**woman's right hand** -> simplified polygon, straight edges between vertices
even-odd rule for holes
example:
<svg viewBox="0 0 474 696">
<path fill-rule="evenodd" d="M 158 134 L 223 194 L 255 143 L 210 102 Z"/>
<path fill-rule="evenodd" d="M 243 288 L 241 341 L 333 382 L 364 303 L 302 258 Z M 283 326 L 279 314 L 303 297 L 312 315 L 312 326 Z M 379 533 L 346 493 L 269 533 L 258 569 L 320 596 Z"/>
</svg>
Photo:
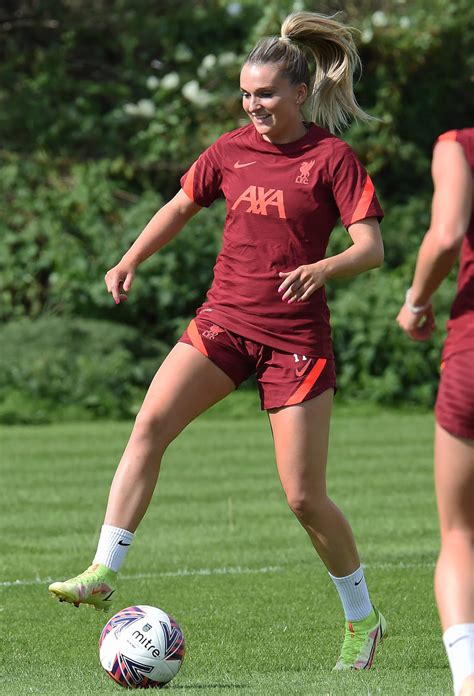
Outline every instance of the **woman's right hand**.
<svg viewBox="0 0 474 696">
<path fill-rule="evenodd" d="M 107 272 L 104 279 L 107 287 L 107 291 L 111 293 L 116 304 L 118 304 L 122 301 L 127 300 L 127 293 L 131 288 L 135 274 L 136 267 L 130 263 L 125 263 L 121 261 Z"/>
</svg>

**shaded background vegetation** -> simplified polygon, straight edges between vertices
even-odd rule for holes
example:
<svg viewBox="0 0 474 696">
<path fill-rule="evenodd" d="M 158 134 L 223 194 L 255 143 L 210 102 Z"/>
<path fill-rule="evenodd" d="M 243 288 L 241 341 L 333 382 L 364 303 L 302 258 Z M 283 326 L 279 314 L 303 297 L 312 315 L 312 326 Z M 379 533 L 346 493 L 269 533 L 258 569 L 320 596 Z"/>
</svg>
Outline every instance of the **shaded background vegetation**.
<svg viewBox="0 0 474 696">
<path fill-rule="evenodd" d="M 57 418 L 128 417 L 135 413 L 150 377 L 205 295 L 220 242 L 224 210 L 220 202 L 198 215 L 172 244 L 141 267 L 128 303 L 115 307 L 104 289 L 103 278 L 160 205 L 177 191 L 180 177 L 197 155 L 223 132 L 244 123 L 239 96 L 239 74 L 242 58 L 260 36 L 279 33 L 280 21 L 289 11 L 305 9 L 329 13 L 342 9 L 346 21 L 354 26 L 364 69 L 355 89 L 361 105 L 381 120 L 351 126 L 342 136 L 353 146 L 371 174 L 386 212 L 383 228 L 386 250 L 385 268 L 329 288 L 341 398 L 367 399 L 384 404 L 432 404 L 437 382 L 437 367 L 447 310 L 454 291 L 454 273 L 436 298 L 440 326 L 434 341 L 414 347 L 400 332 L 394 321 L 412 272 L 417 248 L 428 225 L 432 189 L 429 169 L 432 143 L 442 131 L 474 125 L 474 7 L 471 0 L 390 1 L 358 0 L 336 2 L 231 0 L 53 0 L 3 1 L 0 10 L 0 188 L 2 207 L 0 222 L 0 422 L 42 422 Z M 346 246 L 348 234 L 340 227 L 333 232 L 329 254 Z"/>
</svg>

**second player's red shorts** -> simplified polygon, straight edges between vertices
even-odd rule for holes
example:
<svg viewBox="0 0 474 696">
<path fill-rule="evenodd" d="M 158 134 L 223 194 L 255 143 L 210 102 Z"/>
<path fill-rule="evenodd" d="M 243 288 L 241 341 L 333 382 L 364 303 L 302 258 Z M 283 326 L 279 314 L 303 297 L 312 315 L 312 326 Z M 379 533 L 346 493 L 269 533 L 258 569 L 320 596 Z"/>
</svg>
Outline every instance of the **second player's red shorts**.
<svg viewBox="0 0 474 696">
<path fill-rule="evenodd" d="M 237 387 L 251 375 L 255 373 L 259 389 L 262 410 L 297 404 L 314 397 L 331 388 L 336 389 L 335 365 L 333 360 L 315 356 L 287 353 L 252 341 L 219 326 L 207 319 L 198 316 L 191 322 L 179 341 L 192 345 L 207 357 L 230 377 Z"/>
<path fill-rule="evenodd" d="M 474 440 L 474 351 L 469 350 L 453 354 L 443 363 L 435 409 L 436 421 L 451 434 L 458 437 Z"/>
</svg>

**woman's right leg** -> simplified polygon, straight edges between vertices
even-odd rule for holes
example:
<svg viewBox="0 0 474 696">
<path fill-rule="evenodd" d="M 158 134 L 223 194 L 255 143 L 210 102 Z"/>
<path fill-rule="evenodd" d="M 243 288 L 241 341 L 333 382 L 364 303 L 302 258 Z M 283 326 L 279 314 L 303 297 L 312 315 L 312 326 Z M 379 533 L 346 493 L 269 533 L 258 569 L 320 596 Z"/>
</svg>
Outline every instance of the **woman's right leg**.
<svg viewBox="0 0 474 696">
<path fill-rule="evenodd" d="M 192 346 L 178 342 L 162 364 L 151 384 L 137 418 L 129 440 L 114 477 L 110 492 L 104 523 L 134 532 L 147 510 L 157 481 L 162 456 L 166 448 L 179 433 L 195 418 L 234 390 L 236 385 L 224 372 Z"/>
<path fill-rule="evenodd" d="M 455 437 L 437 423 L 435 439 L 435 477 L 441 538 L 441 548 L 436 568 L 435 579 L 435 591 L 441 621 L 444 633 L 444 640 L 453 674 L 455 694 L 459 694 L 462 683 L 470 674 L 474 674 L 474 441 Z M 474 695 L 474 675 L 469 688 L 466 683 L 466 694 Z"/>
<path fill-rule="evenodd" d="M 132 540 L 134 532 L 148 508 L 158 477 L 162 455 L 169 444 L 193 419 L 233 391 L 236 385 L 219 367 L 193 347 L 184 343 L 177 343 L 159 369 L 150 386 L 113 480 L 109 496 L 105 520 L 93 565 L 82 574 L 64 582 L 55 582 L 50 585 L 49 592 L 61 600 L 78 605 L 82 603 L 90 604 L 100 609 L 108 608 L 114 589 L 116 573 Z"/>
</svg>

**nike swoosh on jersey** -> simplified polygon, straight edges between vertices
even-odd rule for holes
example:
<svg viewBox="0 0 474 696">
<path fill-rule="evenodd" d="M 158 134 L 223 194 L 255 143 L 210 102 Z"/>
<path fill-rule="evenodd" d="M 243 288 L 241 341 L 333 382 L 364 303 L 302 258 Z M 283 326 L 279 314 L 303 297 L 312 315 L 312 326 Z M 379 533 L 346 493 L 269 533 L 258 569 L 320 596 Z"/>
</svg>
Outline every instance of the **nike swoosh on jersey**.
<svg viewBox="0 0 474 696">
<path fill-rule="evenodd" d="M 301 369 L 296 368 L 295 372 L 297 377 L 300 377 L 305 374 L 305 373 L 308 369 L 311 363 L 310 359 Z"/>
<path fill-rule="evenodd" d="M 234 168 L 241 168 L 250 166 L 256 163 L 256 161 L 249 162 L 245 163 L 241 163 L 238 161 L 234 163 Z"/>
</svg>

